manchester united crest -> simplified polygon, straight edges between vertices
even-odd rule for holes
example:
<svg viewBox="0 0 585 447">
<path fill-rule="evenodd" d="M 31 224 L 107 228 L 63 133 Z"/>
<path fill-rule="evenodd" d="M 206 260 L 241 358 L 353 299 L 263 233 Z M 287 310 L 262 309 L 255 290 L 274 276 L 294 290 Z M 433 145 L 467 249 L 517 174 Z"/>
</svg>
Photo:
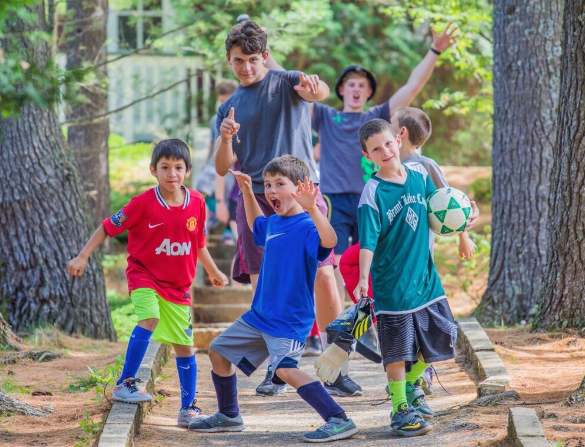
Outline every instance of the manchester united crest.
<svg viewBox="0 0 585 447">
<path fill-rule="evenodd" d="M 194 231 L 196 227 L 197 223 L 197 219 L 194 217 L 190 217 L 186 222 L 187 229 L 190 231 Z"/>
</svg>

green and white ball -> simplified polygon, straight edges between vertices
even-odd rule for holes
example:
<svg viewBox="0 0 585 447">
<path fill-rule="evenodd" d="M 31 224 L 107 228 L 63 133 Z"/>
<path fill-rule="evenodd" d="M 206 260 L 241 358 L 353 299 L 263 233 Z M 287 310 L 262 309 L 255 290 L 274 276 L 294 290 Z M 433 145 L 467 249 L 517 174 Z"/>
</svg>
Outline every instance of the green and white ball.
<svg viewBox="0 0 585 447">
<path fill-rule="evenodd" d="M 472 210 L 469 198 L 461 191 L 457 189 L 449 187 L 437 189 L 427 199 L 427 209 L 430 229 L 438 235 L 449 236 L 455 235 L 461 233 L 465 228 Z"/>
</svg>

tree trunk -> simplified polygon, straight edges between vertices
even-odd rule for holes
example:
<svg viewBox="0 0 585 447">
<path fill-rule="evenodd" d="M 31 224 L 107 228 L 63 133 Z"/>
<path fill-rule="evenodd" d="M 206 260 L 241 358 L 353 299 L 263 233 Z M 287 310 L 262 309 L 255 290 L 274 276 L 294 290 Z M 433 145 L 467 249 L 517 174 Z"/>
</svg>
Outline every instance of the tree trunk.
<svg viewBox="0 0 585 447">
<path fill-rule="evenodd" d="M 74 152 L 80 171 L 83 187 L 89 203 L 95 226 L 99 225 L 103 219 L 110 215 L 110 198 L 108 152 L 109 121 L 106 119 L 95 123 L 68 126 L 68 141 L 70 149 Z M 68 70 L 85 68 L 104 63 L 106 59 L 106 25 L 108 0 L 67 0 L 67 22 L 65 29 Z M 107 112 L 108 103 L 107 94 L 108 89 L 106 64 L 96 69 L 94 79 L 85 83 L 79 90 L 81 101 L 71 105 L 67 114 L 69 120 L 99 115 Z"/>
<path fill-rule="evenodd" d="M 534 315 L 540 290 L 544 264 L 546 260 L 546 229 L 549 205 L 548 200 L 556 118 L 560 69 L 561 0 L 495 0 L 494 5 L 494 100 L 492 225 L 493 230 L 488 287 L 476 312 L 477 317 L 486 324 L 515 324 Z"/>
<path fill-rule="evenodd" d="M 561 63 L 561 84 L 559 117 L 556 138 L 556 151 L 552 173 L 551 206 L 548 240 L 548 259 L 540 303 L 540 310 L 534 325 L 534 330 L 551 330 L 567 328 L 585 328 L 585 199 L 583 192 L 585 188 L 585 63 L 582 52 L 585 47 L 585 31 L 583 27 L 583 17 L 585 17 L 585 6 L 582 1 L 572 1 L 566 0 L 563 31 L 564 39 Z"/>
<path fill-rule="evenodd" d="M 25 105 L 17 118 L 0 119 L 0 150 L 4 164 L 0 173 L 0 297 L 8 302 L 8 320 L 16 332 L 46 323 L 53 324 L 68 334 L 82 333 L 92 337 L 116 339 L 105 294 L 105 286 L 100 254 L 96 252 L 89 261 L 83 277 L 73 280 L 64 270 L 68 260 L 75 256 L 88 239 L 93 226 L 72 154 L 66 147 L 55 111 L 49 108 Z M 31 25 L 27 25 L 20 19 L 7 20 L 7 31 L 19 36 L 27 32 L 43 29 L 44 25 L 42 2 L 29 8 L 39 18 Z M 22 37 L 21 46 L 37 66 L 44 67 L 51 54 L 46 40 L 38 39 L 33 43 Z"/>
</svg>

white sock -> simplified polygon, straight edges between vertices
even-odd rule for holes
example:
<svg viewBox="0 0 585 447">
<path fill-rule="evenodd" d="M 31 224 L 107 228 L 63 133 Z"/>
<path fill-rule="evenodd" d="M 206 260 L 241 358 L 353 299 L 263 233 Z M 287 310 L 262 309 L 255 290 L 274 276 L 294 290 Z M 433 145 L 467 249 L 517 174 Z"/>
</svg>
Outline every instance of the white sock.
<svg viewBox="0 0 585 447">
<path fill-rule="evenodd" d="M 327 334 L 326 332 L 322 332 L 320 331 L 319 333 L 323 350 L 325 350 L 329 345 L 329 343 L 327 341 Z"/>
</svg>

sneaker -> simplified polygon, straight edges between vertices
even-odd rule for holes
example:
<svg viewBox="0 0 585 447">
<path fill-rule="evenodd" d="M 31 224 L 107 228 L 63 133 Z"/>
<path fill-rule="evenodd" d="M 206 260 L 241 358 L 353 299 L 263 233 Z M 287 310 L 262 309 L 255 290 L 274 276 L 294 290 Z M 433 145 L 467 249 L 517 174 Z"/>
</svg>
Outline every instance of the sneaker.
<svg viewBox="0 0 585 447">
<path fill-rule="evenodd" d="M 425 398 L 425 394 L 422 388 L 419 384 L 420 380 L 416 380 L 418 381 L 414 384 L 410 383 L 411 382 L 406 382 L 406 392 L 407 402 L 416 410 L 426 419 L 434 418 L 434 412 L 430 408 L 426 402 Z"/>
<path fill-rule="evenodd" d="M 304 434 L 303 439 L 307 442 L 326 442 L 348 438 L 359 432 L 359 430 L 351 419 L 346 420 L 340 419 L 342 418 L 331 417 L 325 424 L 316 430 L 316 431 Z"/>
<path fill-rule="evenodd" d="M 276 384 L 272 382 L 272 366 L 269 366 L 265 377 L 263 381 L 256 389 L 256 395 L 268 396 L 272 396 L 281 394 L 287 392 L 287 384 Z"/>
<path fill-rule="evenodd" d="M 192 422 L 188 426 L 189 430 L 193 430 L 199 432 L 234 432 L 243 431 L 245 428 L 241 415 L 231 418 L 222 414 L 219 411 L 215 414 L 206 418 L 200 418 Z"/>
<path fill-rule="evenodd" d="M 318 356 L 322 353 L 321 341 L 319 336 L 309 336 L 302 356 L 309 357 L 313 357 Z"/>
<path fill-rule="evenodd" d="M 177 422 L 179 426 L 184 427 L 188 427 L 193 422 L 199 419 L 207 418 L 207 416 L 203 414 L 202 410 L 196 406 L 196 399 L 188 406 L 184 407 L 180 409 L 177 418 Z"/>
<path fill-rule="evenodd" d="M 231 246 L 235 245 L 235 240 L 234 236 L 232 232 L 228 230 L 227 230 L 223 233 L 222 238 L 222 244 L 227 246 Z"/>
<path fill-rule="evenodd" d="M 432 426 L 429 422 L 425 421 L 421 415 L 411 406 L 407 403 L 401 403 L 397 411 L 392 415 L 391 420 L 390 430 L 394 435 L 406 437 L 411 437 L 425 434 L 432 430 Z"/>
<path fill-rule="evenodd" d="M 363 394 L 361 386 L 353 381 L 349 376 L 344 376 L 340 374 L 334 383 L 325 382 L 324 387 L 328 394 L 335 396 L 345 397 L 352 396 L 360 396 Z"/>
<path fill-rule="evenodd" d="M 136 387 L 136 382 L 141 382 L 140 379 L 130 378 L 126 378 L 123 382 L 118 385 L 114 386 L 113 391 L 113 396 L 114 400 L 129 403 L 138 403 L 152 400 L 152 396 L 145 391 L 141 391 Z"/>
<path fill-rule="evenodd" d="M 420 385 L 424 391 L 425 395 L 432 395 L 434 391 L 433 382 L 433 371 L 432 367 L 428 367 L 423 373 L 422 377 L 419 379 Z"/>
</svg>

